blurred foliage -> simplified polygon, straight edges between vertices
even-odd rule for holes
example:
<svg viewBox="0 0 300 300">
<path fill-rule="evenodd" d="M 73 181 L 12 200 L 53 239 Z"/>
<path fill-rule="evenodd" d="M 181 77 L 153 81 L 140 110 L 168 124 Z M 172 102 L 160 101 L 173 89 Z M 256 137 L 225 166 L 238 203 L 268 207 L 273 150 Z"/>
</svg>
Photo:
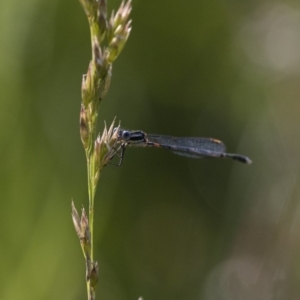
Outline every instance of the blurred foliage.
<svg viewBox="0 0 300 300">
<path fill-rule="evenodd" d="M 100 107 L 100 119 L 110 123 L 115 116 L 122 121 L 122 126 L 129 129 L 140 129 L 147 132 L 183 136 L 211 136 L 224 140 L 230 151 L 248 155 L 255 163 L 250 166 L 219 160 L 195 160 L 173 155 L 164 150 L 150 149 L 128 149 L 122 168 L 107 166 L 103 172 L 98 189 L 95 220 L 96 258 L 99 262 L 100 276 L 96 299 L 136 299 L 142 295 L 145 299 L 297 299 L 300 295 L 299 227 L 300 217 L 299 200 L 300 52 L 300 7 L 298 1 L 169 1 L 142 1 L 134 0 L 132 13 L 133 29 L 124 51 L 114 66 L 110 92 Z M 80 88 L 82 75 L 87 69 L 91 51 L 87 21 L 78 1 L 1 1 L 0 20 L 0 73 L 1 95 L 0 105 L 1 169 L 0 177 L 1 221 L 1 299 L 85 299 L 84 262 L 71 219 L 71 200 L 88 208 L 85 159 L 79 135 Z M 120 2 L 108 0 L 109 9 L 117 8 Z M 99 131 L 104 127 L 100 120 Z"/>
</svg>

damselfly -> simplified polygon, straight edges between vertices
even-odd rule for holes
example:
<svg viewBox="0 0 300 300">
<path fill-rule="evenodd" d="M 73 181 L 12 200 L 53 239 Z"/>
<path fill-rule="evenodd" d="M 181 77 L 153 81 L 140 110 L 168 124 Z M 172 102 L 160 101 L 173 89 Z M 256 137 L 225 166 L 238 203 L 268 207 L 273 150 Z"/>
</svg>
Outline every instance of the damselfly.
<svg viewBox="0 0 300 300">
<path fill-rule="evenodd" d="M 176 137 L 163 135 L 149 134 L 139 130 L 135 131 L 130 131 L 118 128 L 118 129 L 117 141 L 121 145 L 112 157 L 119 152 L 120 160 L 119 164 L 121 166 L 125 151 L 127 146 L 142 147 L 154 147 L 167 149 L 176 154 L 188 157 L 195 158 L 229 158 L 243 163 L 250 164 L 251 160 L 247 157 L 239 154 L 226 153 L 226 147 L 223 142 L 213 138 L 191 137 Z"/>
</svg>

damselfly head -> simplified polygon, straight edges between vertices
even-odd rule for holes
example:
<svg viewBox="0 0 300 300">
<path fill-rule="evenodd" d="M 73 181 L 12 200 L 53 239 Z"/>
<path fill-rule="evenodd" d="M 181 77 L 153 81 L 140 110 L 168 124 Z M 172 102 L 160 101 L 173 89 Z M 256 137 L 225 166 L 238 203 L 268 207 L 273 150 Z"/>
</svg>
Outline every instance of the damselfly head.
<svg viewBox="0 0 300 300">
<path fill-rule="evenodd" d="M 117 140 L 120 141 L 125 141 L 125 142 L 129 140 L 131 136 L 131 132 L 126 130 L 124 130 L 120 128 L 114 128 L 114 133 L 117 129 L 118 130 L 117 135 Z"/>
</svg>

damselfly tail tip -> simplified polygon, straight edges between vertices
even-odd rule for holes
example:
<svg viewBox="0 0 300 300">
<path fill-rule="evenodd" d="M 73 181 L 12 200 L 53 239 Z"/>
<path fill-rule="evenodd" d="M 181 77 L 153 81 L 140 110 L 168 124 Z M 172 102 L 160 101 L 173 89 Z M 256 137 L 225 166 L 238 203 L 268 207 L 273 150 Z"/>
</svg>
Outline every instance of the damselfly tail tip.
<svg viewBox="0 0 300 300">
<path fill-rule="evenodd" d="M 234 154 L 226 153 L 225 157 L 227 157 L 238 161 L 246 164 L 252 164 L 252 160 L 249 158 L 245 156 L 237 154 Z"/>
<path fill-rule="evenodd" d="M 235 154 L 231 157 L 234 159 L 243 163 L 248 164 L 252 164 L 252 160 L 251 159 L 247 157 L 242 155 Z"/>
<path fill-rule="evenodd" d="M 252 160 L 250 158 L 246 157 L 246 163 L 248 164 L 252 164 Z"/>
</svg>

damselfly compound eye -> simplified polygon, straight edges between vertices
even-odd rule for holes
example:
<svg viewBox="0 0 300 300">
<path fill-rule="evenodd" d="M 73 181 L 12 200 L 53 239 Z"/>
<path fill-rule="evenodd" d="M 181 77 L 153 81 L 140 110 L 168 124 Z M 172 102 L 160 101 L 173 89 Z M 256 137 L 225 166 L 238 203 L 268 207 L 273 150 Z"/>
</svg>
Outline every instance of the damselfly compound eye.
<svg viewBox="0 0 300 300">
<path fill-rule="evenodd" d="M 130 139 L 131 135 L 132 134 L 128 131 L 123 131 L 122 136 L 123 140 L 125 140 L 126 141 Z"/>
</svg>

